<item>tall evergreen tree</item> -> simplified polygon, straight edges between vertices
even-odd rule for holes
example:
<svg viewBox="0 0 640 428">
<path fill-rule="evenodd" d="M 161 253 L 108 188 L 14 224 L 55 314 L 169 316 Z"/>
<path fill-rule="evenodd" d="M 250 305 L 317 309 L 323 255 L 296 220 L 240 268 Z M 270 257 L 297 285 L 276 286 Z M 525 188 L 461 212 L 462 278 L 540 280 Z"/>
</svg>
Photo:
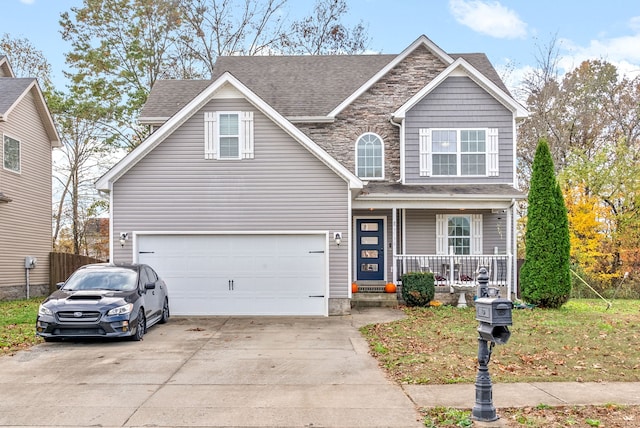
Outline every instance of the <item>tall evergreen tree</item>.
<svg viewBox="0 0 640 428">
<path fill-rule="evenodd" d="M 561 189 L 556 179 L 552 157 L 546 140 L 541 139 L 538 144 L 533 163 L 530 191 L 528 201 L 528 216 L 525 236 L 526 260 L 520 272 L 520 281 L 523 300 L 542 307 L 557 308 L 563 305 L 569 298 L 571 289 L 570 266 L 570 242 L 567 211 Z"/>
</svg>

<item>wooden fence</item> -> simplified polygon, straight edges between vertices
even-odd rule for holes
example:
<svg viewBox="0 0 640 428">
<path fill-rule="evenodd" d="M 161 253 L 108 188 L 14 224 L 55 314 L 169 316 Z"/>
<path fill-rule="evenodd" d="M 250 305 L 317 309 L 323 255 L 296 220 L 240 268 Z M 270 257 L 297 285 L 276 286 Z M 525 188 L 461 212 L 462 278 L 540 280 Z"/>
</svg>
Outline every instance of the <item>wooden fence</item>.
<svg viewBox="0 0 640 428">
<path fill-rule="evenodd" d="M 92 257 L 66 253 L 62 253 L 50 252 L 50 291 L 52 292 L 57 289 L 57 283 L 66 281 L 71 274 L 78 268 L 84 265 L 94 263 L 100 263 L 104 261 Z"/>
</svg>

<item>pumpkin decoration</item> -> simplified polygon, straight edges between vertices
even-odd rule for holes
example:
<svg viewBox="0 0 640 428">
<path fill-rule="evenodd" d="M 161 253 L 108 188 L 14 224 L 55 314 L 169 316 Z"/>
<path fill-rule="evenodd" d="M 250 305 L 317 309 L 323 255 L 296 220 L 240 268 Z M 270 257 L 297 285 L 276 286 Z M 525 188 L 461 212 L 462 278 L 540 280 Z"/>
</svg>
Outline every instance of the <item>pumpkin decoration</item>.
<svg viewBox="0 0 640 428">
<path fill-rule="evenodd" d="M 358 291 L 358 286 L 356 282 L 353 282 L 352 285 L 352 293 L 357 293 Z"/>
<path fill-rule="evenodd" d="M 395 293 L 397 289 L 396 285 L 394 283 L 390 282 L 385 285 L 385 292 L 388 293 Z"/>
</svg>

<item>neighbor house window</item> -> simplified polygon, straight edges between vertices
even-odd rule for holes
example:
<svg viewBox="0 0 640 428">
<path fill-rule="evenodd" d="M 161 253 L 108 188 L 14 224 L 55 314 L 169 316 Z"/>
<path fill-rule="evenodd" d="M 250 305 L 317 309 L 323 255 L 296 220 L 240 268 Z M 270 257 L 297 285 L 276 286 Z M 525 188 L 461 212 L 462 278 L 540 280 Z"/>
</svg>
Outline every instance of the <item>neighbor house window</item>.
<svg viewBox="0 0 640 428">
<path fill-rule="evenodd" d="M 204 112 L 204 139 L 205 159 L 228 160 L 250 159 L 254 158 L 253 112 Z"/>
<path fill-rule="evenodd" d="M 420 129 L 420 176 L 498 176 L 499 172 L 498 163 L 498 129 Z"/>
<path fill-rule="evenodd" d="M 8 170 L 16 172 L 21 172 L 21 151 L 20 142 L 17 140 L 5 135 L 3 139 L 3 167 Z"/>
<path fill-rule="evenodd" d="M 219 113 L 218 119 L 219 129 L 219 159 L 238 159 L 240 158 L 239 113 Z"/>
<path fill-rule="evenodd" d="M 378 135 L 371 133 L 366 133 L 359 138 L 356 143 L 356 169 L 358 178 L 371 179 L 380 179 L 384 178 L 384 153 L 382 140 Z"/>
</svg>

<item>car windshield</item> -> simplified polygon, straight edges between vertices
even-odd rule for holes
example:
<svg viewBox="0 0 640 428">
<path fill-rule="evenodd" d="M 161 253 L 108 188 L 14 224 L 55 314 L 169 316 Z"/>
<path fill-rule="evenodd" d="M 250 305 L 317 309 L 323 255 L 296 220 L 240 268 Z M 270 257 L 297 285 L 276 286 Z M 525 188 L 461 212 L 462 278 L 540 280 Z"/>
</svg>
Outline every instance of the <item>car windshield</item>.
<svg viewBox="0 0 640 428">
<path fill-rule="evenodd" d="M 126 269 L 105 269 L 101 270 L 83 269 L 74 273 L 65 284 L 63 290 L 102 290 L 125 291 L 130 291 L 136 289 L 137 285 L 137 274 L 134 270 Z"/>
</svg>

